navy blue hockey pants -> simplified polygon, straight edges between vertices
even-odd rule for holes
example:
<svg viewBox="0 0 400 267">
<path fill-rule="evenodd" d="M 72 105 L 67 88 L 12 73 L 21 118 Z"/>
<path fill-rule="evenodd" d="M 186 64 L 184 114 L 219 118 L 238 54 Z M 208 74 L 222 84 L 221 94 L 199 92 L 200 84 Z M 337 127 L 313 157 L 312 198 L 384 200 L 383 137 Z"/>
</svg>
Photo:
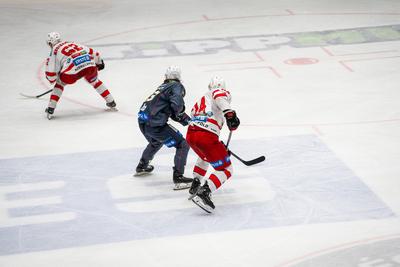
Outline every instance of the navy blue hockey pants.
<svg viewBox="0 0 400 267">
<path fill-rule="evenodd" d="M 158 127 L 151 127 L 143 123 L 139 123 L 139 127 L 141 131 L 149 143 L 143 152 L 141 159 L 146 164 L 153 159 L 154 155 L 160 150 L 163 145 L 165 145 L 168 147 L 175 147 L 176 149 L 174 160 L 174 167 L 178 172 L 183 174 L 187 159 L 187 156 L 190 148 L 186 141 L 182 135 L 179 131 L 168 124 Z"/>
</svg>

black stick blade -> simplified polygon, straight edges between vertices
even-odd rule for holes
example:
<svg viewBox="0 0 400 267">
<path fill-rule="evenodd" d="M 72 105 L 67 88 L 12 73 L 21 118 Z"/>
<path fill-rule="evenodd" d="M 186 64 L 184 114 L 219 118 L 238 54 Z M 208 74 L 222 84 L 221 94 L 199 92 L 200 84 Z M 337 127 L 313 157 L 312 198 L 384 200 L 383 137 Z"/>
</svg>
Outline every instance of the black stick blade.
<svg viewBox="0 0 400 267">
<path fill-rule="evenodd" d="M 262 162 L 265 161 L 266 157 L 265 159 L 265 156 L 261 156 L 252 160 L 246 161 L 243 160 L 242 162 L 247 166 L 249 166 L 257 164 Z"/>
<path fill-rule="evenodd" d="M 261 156 L 252 160 L 247 161 L 245 160 L 244 160 L 237 155 L 231 151 L 229 151 L 231 154 L 232 155 L 240 161 L 247 166 L 249 166 L 257 164 L 264 161 L 266 159 L 265 156 Z"/>
</svg>

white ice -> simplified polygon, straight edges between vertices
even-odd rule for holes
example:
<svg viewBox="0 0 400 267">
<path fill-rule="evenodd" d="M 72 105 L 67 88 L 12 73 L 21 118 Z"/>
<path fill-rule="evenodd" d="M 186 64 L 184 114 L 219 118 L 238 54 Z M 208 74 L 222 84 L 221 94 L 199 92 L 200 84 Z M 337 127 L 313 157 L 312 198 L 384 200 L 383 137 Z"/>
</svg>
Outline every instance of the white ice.
<svg viewBox="0 0 400 267">
<path fill-rule="evenodd" d="M 284 44 L 284 34 L 375 27 L 400 24 L 400 2 L 395 0 L 284 1 L 258 0 L 207 0 L 197 1 L 169 0 L 103 1 L 1 0 L 0 5 L 0 48 L 2 52 L 0 71 L 0 173 L 0 240 L 1 246 L 0 266 L 85 266 L 253 266 L 288 266 L 332 250 L 350 248 L 400 235 L 400 98 L 399 83 L 400 45 L 399 30 L 395 36 L 380 36 L 386 41 L 299 47 Z M 243 123 L 233 135 L 232 148 L 246 158 L 267 154 L 267 162 L 247 168 L 234 159 L 235 175 L 215 196 L 216 212 L 212 217 L 203 216 L 202 211 L 186 200 L 186 193 L 171 191 L 170 186 L 173 151 L 164 148 L 154 161 L 159 173 L 142 180 L 135 180 L 131 175 L 139 159 L 132 151 L 141 151 L 146 143 L 137 126 L 136 114 L 141 103 L 161 83 L 165 68 L 170 64 L 180 65 L 187 94 L 185 99 L 188 109 L 206 89 L 210 77 L 216 73 L 224 78 L 233 96 L 233 105 Z M 49 96 L 38 99 L 24 99 L 19 93 L 37 95 L 51 88 L 43 77 L 43 62 L 49 52 L 44 39 L 49 31 L 59 31 L 65 39 L 96 47 L 104 55 L 106 67 L 99 77 L 108 86 L 118 105 L 119 112 L 106 112 L 104 102 L 84 80 L 65 88 L 53 120 L 47 121 L 44 112 Z M 305 218 L 301 223 L 291 223 L 277 217 L 266 225 L 251 220 L 259 219 L 254 203 L 268 203 L 278 195 L 290 198 L 296 195 L 287 186 L 308 188 L 314 184 L 307 180 L 311 176 L 331 182 L 349 177 L 355 180 L 354 194 L 345 195 L 326 184 L 326 190 L 334 200 L 355 205 L 357 218 L 333 205 L 325 217 L 314 217 L 318 209 L 324 210 L 329 206 L 304 198 L 306 216 L 296 209 L 287 210 L 283 208 L 270 211 L 285 218 Z M 97 240 L 94 233 L 92 244 L 76 245 L 69 228 L 82 210 L 63 210 L 59 212 L 36 213 L 35 205 L 59 205 L 70 198 L 93 205 L 93 216 L 99 215 L 99 225 L 115 219 L 129 231 L 140 233 L 141 237 L 117 241 Z M 146 50 L 154 57 L 130 58 L 122 51 L 132 51 L 131 43 L 175 43 L 181 52 L 200 49 L 197 40 L 214 40 L 213 46 L 224 45 L 222 38 L 241 38 L 276 34 L 276 48 L 244 52 L 226 47 L 194 55 L 156 56 L 165 50 Z M 109 191 L 105 196 L 118 202 L 113 208 L 128 215 L 139 213 L 156 225 L 150 234 L 132 226 L 129 220 L 109 214 L 90 197 L 103 190 L 96 183 L 99 178 L 88 173 L 94 166 L 84 164 L 94 155 L 117 154 L 108 161 L 113 169 L 105 169 L 111 178 L 104 183 Z M 60 247 L 41 249 L 43 240 L 29 233 L 40 227 L 43 232 L 61 232 Z M 316 58 L 316 64 L 295 65 L 287 64 L 289 59 Z M 400 266 L 396 256 L 370 266 Z M 56 169 L 65 160 L 76 168 L 70 172 Z M 304 183 L 294 185 L 285 180 L 297 175 L 304 178 Z M 169 211 L 178 217 L 164 215 L 165 224 L 160 224 L 159 211 Z M 186 174 L 190 176 L 195 156 L 191 152 Z M 40 175 L 49 175 L 55 180 L 42 182 Z M 363 255 L 375 260 L 381 257 L 371 252 Z M 252 41 L 241 39 L 242 46 L 256 45 Z M 324 171 L 335 173 L 337 177 L 324 178 Z M 367 258 L 360 258 L 359 266 L 366 266 Z M 224 228 L 229 219 L 239 221 Z M 327 169 L 319 169 L 319 162 L 326 163 Z M 73 177 L 74 171 L 81 172 L 83 176 Z M 77 188 L 85 192 L 74 197 Z M 220 138 L 225 139 L 228 133 L 225 129 Z M 366 197 L 372 202 L 362 202 L 360 197 Z M 370 215 L 375 209 L 377 204 L 377 217 Z M 63 198 L 56 194 L 65 189 Z M 175 125 L 185 135 L 185 128 Z M 136 197 L 142 202 L 128 202 Z M 122 157 L 135 155 L 130 161 Z M 280 192 L 274 186 L 281 182 Z M 66 227 L 57 228 L 62 221 Z"/>
</svg>

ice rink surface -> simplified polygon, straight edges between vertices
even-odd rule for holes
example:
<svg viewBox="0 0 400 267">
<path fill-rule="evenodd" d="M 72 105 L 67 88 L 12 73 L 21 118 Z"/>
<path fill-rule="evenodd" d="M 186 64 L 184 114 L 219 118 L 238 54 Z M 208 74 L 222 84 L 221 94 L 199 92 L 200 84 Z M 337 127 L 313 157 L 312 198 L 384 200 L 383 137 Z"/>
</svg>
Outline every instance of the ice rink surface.
<svg viewBox="0 0 400 267">
<path fill-rule="evenodd" d="M 2 53 L 0 78 L 0 267 L 46 266 L 152 266 L 351 267 L 400 267 L 400 73 L 400 2 L 396 0 L 282 1 L 157 0 L 115 1 L 2 1 L 0 5 L 0 46 Z M 187 200 L 187 191 L 172 191 L 172 167 L 174 150 L 163 148 L 153 161 L 156 169 L 152 176 L 137 178 L 132 175 L 146 143 L 137 126 L 136 115 L 141 103 L 162 81 L 165 68 L 170 64 L 180 65 L 187 94 L 185 99 L 188 109 L 205 91 L 212 75 L 223 76 L 233 97 L 232 105 L 243 123 L 233 135 L 231 149 L 247 160 L 265 154 L 267 161 L 249 168 L 233 159 L 234 175 L 213 197 L 217 210 L 210 216 Z M 115 97 L 120 112 L 107 112 L 104 102 L 88 84 L 82 81 L 65 89 L 52 121 L 47 120 L 44 113 L 49 95 L 38 99 L 24 99 L 19 93 L 37 95 L 51 88 L 44 78 L 44 60 L 49 52 L 44 40 L 49 31 L 59 31 L 64 38 L 91 46 L 102 53 L 106 66 L 99 76 Z M 190 151 L 186 175 L 190 176 L 196 156 Z M 174 124 L 184 135 L 187 129 Z M 224 141 L 229 133 L 225 130 L 221 136 Z"/>
</svg>

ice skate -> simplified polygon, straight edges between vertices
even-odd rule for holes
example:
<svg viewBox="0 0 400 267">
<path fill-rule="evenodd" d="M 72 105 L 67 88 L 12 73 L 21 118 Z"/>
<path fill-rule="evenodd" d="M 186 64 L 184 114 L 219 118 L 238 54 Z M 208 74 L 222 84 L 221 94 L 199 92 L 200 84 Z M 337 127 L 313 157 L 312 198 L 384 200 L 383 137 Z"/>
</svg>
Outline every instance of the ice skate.
<svg viewBox="0 0 400 267">
<path fill-rule="evenodd" d="M 150 174 L 154 169 L 154 166 L 148 164 L 148 163 L 146 164 L 142 161 L 141 160 L 136 168 L 136 174 L 135 172 L 134 176 L 142 176 Z"/>
<path fill-rule="evenodd" d="M 189 196 L 188 200 L 192 200 L 196 195 L 198 191 L 201 187 L 201 183 L 199 179 L 200 178 L 194 178 L 194 179 L 189 190 L 189 192 L 190 196 Z"/>
<path fill-rule="evenodd" d="M 181 190 L 190 188 L 193 181 L 193 179 L 191 178 L 184 177 L 183 174 L 178 171 L 174 169 L 173 177 L 174 187 L 173 189 L 176 190 Z"/>
<path fill-rule="evenodd" d="M 105 104 L 107 105 L 105 106 L 109 107 L 109 111 L 118 111 L 117 107 L 116 109 L 116 104 L 114 100 Z"/>
<path fill-rule="evenodd" d="M 212 213 L 215 208 L 215 206 L 212 201 L 211 198 L 211 191 L 207 183 L 204 184 L 204 185 L 199 188 L 197 194 L 193 197 L 192 202 L 194 203 L 206 212 L 208 213 Z"/>
<path fill-rule="evenodd" d="M 55 109 L 50 107 L 49 107 L 45 109 L 45 112 L 48 120 L 51 120 L 53 118 L 53 114 Z"/>
</svg>

